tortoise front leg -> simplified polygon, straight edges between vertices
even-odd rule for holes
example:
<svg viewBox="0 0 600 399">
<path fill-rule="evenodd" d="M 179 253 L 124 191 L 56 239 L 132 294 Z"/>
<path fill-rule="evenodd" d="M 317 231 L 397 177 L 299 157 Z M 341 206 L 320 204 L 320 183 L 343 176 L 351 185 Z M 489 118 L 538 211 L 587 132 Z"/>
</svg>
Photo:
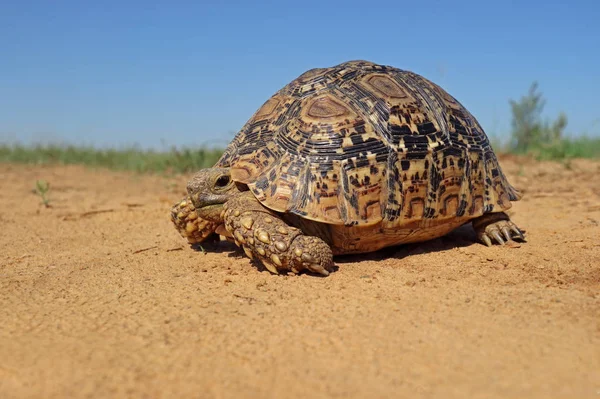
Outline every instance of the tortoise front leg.
<svg viewBox="0 0 600 399">
<path fill-rule="evenodd" d="M 195 208 L 189 196 L 186 196 L 172 207 L 171 212 L 171 219 L 175 227 L 182 236 L 187 239 L 190 244 L 196 244 L 204 241 L 214 233 L 218 226 L 218 223 L 213 222 L 200 218 L 196 212 Z"/>
<path fill-rule="evenodd" d="M 333 265 L 333 257 L 331 249 L 323 240 L 317 237 L 307 236 L 299 229 L 286 224 L 278 215 L 262 206 L 250 192 L 244 192 L 227 201 L 224 207 L 223 215 L 226 229 L 232 234 L 236 244 L 243 248 L 244 252 L 252 259 L 257 259 L 271 272 L 276 274 L 280 272 L 290 271 L 296 273 L 306 270 L 323 275 L 328 275 Z"/>
</svg>

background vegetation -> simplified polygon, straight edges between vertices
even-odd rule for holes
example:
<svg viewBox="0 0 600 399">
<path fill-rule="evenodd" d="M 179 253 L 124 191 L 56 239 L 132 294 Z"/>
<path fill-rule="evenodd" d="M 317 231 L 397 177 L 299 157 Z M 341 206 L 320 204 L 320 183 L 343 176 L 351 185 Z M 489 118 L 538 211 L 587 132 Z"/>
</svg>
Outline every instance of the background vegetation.
<svg viewBox="0 0 600 399">
<path fill-rule="evenodd" d="M 120 170 L 130 170 L 142 172 L 190 173 L 199 169 L 212 166 L 221 155 L 223 150 L 219 148 L 172 148 L 166 151 L 143 150 L 135 147 L 124 149 L 103 149 L 65 145 L 36 145 L 32 146 L 0 144 L 0 162 L 11 163 L 44 164 L 82 164 L 94 167 L 103 167 Z M 555 120 L 549 120 L 542 117 L 545 101 L 538 89 L 538 85 L 534 82 L 526 95 L 522 96 L 518 101 L 510 100 L 512 115 L 512 129 L 508 140 L 502 141 L 492 138 L 493 146 L 498 153 L 510 153 L 548 160 L 568 160 L 574 158 L 600 158 L 600 137 L 572 136 L 566 137 L 565 132 L 568 120 L 564 113 L 559 114 Z"/>
<path fill-rule="evenodd" d="M 214 165 L 222 154 L 223 149 L 199 148 L 173 148 L 168 151 L 143 150 L 135 147 L 123 149 L 100 149 L 92 147 L 82 147 L 66 145 L 38 145 L 34 146 L 12 145 L 0 145 L 0 162 L 11 163 L 44 164 L 81 164 L 93 167 L 101 167 L 119 170 L 130 170 L 140 172 L 152 172 L 183 173 L 192 172 Z"/>
<path fill-rule="evenodd" d="M 537 159 L 556 160 L 563 160 L 573 158 L 593 158 L 600 157 L 600 137 L 592 138 L 584 136 L 565 137 L 565 131 L 568 121 L 567 117 L 564 113 L 560 113 L 555 120 L 549 120 L 542 117 L 545 100 L 538 90 L 538 84 L 534 82 L 526 95 L 522 96 L 519 101 L 510 100 L 512 115 L 512 129 L 508 143 L 495 142 L 494 147 L 497 151 L 532 156 Z"/>
</svg>

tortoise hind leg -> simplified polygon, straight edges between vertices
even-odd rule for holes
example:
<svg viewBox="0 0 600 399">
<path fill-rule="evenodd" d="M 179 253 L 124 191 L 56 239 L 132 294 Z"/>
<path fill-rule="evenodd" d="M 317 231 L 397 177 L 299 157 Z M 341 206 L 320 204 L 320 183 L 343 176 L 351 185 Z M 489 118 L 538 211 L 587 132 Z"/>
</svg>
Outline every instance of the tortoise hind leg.
<svg viewBox="0 0 600 399">
<path fill-rule="evenodd" d="M 227 201 L 224 207 L 223 217 L 226 229 L 232 234 L 236 244 L 242 248 L 248 257 L 259 260 L 271 273 L 276 274 L 280 272 L 290 271 L 296 273 L 306 270 L 323 275 L 328 275 L 333 266 L 333 257 L 331 249 L 321 238 L 306 235 L 299 229 L 291 226 L 286 223 L 275 213 L 262 206 L 250 192 L 244 192 Z"/>
<path fill-rule="evenodd" d="M 492 246 L 494 242 L 501 245 L 514 239 L 525 241 L 525 238 L 522 230 L 520 229 L 512 222 L 507 214 L 503 212 L 485 214 L 473 220 L 472 224 L 479 240 L 488 246 Z"/>
</svg>

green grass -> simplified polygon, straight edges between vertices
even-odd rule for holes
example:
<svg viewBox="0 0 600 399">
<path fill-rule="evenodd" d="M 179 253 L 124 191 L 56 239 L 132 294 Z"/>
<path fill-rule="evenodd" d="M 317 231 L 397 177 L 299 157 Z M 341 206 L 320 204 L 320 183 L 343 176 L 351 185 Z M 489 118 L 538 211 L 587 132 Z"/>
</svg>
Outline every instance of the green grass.
<svg viewBox="0 0 600 399">
<path fill-rule="evenodd" d="M 531 156 L 538 160 L 552 160 L 561 161 L 569 159 L 582 158 L 600 158 L 600 137 L 592 138 L 583 136 L 574 138 L 564 138 L 548 143 L 535 143 L 529 147 L 526 151 L 518 151 L 505 144 L 492 141 L 493 148 L 500 153 L 510 153 L 520 155 L 526 155 Z"/>
<path fill-rule="evenodd" d="M 4 163 L 43 164 L 58 164 L 63 165 L 78 164 L 95 167 L 142 172 L 190 173 L 203 168 L 213 166 L 224 151 L 220 149 L 198 148 L 186 148 L 178 149 L 174 148 L 168 151 L 141 150 L 136 148 L 116 149 L 101 149 L 89 147 L 62 145 L 36 145 L 32 146 L 14 145 L 0 145 L 0 162 Z"/>
<path fill-rule="evenodd" d="M 531 150 L 530 151 L 537 159 L 550 160 L 560 160 L 578 158 L 600 158 L 600 138 L 593 138 L 581 137 L 583 138 L 571 139 L 562 139 L 554 143 L 547 145 L 539 145 Z"/>
</svg>

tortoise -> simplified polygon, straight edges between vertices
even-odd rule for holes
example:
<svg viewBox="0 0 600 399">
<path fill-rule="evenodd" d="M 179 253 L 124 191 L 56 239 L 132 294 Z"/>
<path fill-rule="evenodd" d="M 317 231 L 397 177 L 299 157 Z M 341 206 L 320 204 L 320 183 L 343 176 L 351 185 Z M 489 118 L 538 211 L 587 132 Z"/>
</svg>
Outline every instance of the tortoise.
<svg viewBox="0 0 600 399">
<path fill-rule="evenodd" d="M 463 105 L 439 86 L 416 73 L 366 61 L 349 61 L 332 67 L 311 69 L 282 88 L 264 103 L 236 135 L 214 167 L 201 170 L 187 184 L 187 196 L 172 207 L 171 218 L 178 231 L 193 245 L 218 234 L 229 238 L 272 273 L 305 271 L 325 275 L 333 270 L 333 255 L 364 253 L 395 245 L 425 241 L 442 236 L 471 221 L 479 241 L 489 246 L 515 240 L 525 241 L 523 233 L 504 212 L 523 195 L 508 182 L 480 124 Z"/>
</svg>

